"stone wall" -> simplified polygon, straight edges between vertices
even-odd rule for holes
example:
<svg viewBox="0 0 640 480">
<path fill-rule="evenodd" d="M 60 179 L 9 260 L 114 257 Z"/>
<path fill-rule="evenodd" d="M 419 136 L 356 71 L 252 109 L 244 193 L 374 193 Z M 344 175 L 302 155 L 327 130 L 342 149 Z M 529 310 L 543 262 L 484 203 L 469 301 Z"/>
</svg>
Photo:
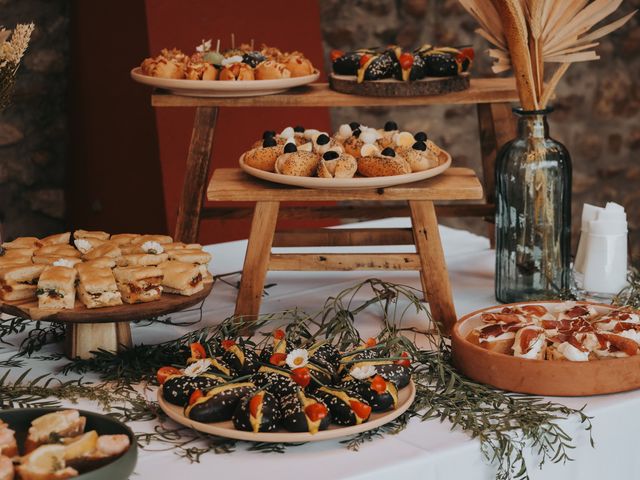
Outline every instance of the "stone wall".
<svg viewBox="0 0 640 480">
<path fill-rule="evenodd" d="M 574 243 L 578 233 L 581 208 L 584 202 L 603 204 L 607 201 L 615 201 L 624 205 L 629 213 L 633 245 L 640 241 L 640 210 L 634 208 L 640 201 L 640 165 L 637 160 L 640 153 L 640 54 L 640 16 L 636 15 L 624 28 L 603 39 L 598 49 L 602 60 L 572 66 L 558 89 L 558 97 L 554 103 L 556 111 L 550 118 L 551 135 L 566 145 L 572 156 L 574 169 L 573 203 L 574 223 Z M 476 25 L 455 0 L 321 0 L 322 22 L 326 53 L 335 48 L 345 50 L 394 43 L 411 48 L 424 43 L 447 45 L 473 45 L 476 50 L 476 62 L 472 71 L 479 76 L 491 76 L 490 62 L 484 52 L 488 44 L 474 33 Z M 386 119 L 394 119 L 406 130 L 425 129 L 433 138 L 452 153 L 456 166 L 470 166 L 480 172 L 478 135 L 475 109 L 471 106 L 454 107 L 334 109 L 331 116 L 334 126 L 354 119 L 372 126 L 382 125 Z M 487 228 L 475 219 L 453 219 L 445 223 L 472 229 L 485 234 Z M 640 7 L 640 0 L 626 0 L 621 10 L 626 13 Z M 640 247 L 634 250 L 636 260 L 640 255 Z"/>
<path fill-rule="evenodd" d="M 64 226 L 65 202 L 64 194 L 68 136 L 66 112 L 66 93 L 69 71 L 68 18 L 68 0 L 0 0 L 1 17 L 5 27 L 11 29 L 17 23 L 34 22 L 36 26 L 30 44 L 18 73 L 13 104 L 0 114 L 0 220 L 2 237 L 9 239 L 19 235 L 43 235 L 62 230 Z"/>
</svg>

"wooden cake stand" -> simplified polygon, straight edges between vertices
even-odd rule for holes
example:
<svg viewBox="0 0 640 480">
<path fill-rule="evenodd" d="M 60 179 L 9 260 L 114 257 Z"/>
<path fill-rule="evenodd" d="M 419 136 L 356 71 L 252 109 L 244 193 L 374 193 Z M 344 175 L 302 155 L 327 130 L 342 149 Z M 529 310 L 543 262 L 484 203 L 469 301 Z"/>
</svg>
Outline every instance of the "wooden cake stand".
<svg viewBox="0 0 640 480">
<path fill-rule="evenodd" d="M 203 290 L 191 296 L 184 296 L 164 293 L 159 300 L 153 302 L 134 304 L 125 304 L 117 306 L 93 309 L 86 308 L 80 301 L 76 300 L 75 309 L 61 310 L 39 309 L 37 300 L 30 300 L 0 303 L 0 312 L 34 320 L 62 323 L 66 324 L 65 353 L 68 358 L 90 358 L 93 351 L 100 349 L 112 351 L 119 351 L 132 347 L 132 340 L 130 322 L 164 315 L 185 309 L 201 302 L 208 296 L 212 289 L 214 283 L 206 283 Z"/>
<path fill-rule="evenodd" d="M 361 270 L 419 270 L 424 296 L 428 300 L 433 319 L 448 333 L 457 320 L 446 266 L 439 233 L 434 201 L 479 200 L 483 198 L 482 186 L 472 170 L 465 168 L 450 168 L 436 177 L 408 184 L 376 189 L 315 190 L 272 183 L 254 178 L 239 169 L 222 168 L 214 171 L 207 193 L 207 198 L 212 201 L 237 202 L 256 202 L 235 311 L 236 315 L 253 317 L 258 315 L 267 271 L 338 271 Z M 281 232 L 275 232 L 282 202 L 302 202 L 311 204 L 321 202 L 363 201 L 382 211 L 386 208 L 380 201 L 407 201 L 413 228 L 403 229 L 309 229 Z M 417 253 L 272 253 L 272 247 L 366 246 L 364 245 L 414 245 Z M 327 216 L 340 217 L 340 206 L 323 205 L 319 208 Z M 313 218 L 318 211 L 306 205 L 301 214 L 303 218 Z"/>
</svg>

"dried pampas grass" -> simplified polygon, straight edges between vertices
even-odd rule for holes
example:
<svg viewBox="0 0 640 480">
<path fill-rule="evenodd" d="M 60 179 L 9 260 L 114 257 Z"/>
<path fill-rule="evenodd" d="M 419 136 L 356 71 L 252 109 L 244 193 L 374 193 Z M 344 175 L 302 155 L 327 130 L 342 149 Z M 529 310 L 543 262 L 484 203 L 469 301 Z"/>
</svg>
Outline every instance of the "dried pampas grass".
<svg viewBox="0 0 640 480">
<path fill-rule="evenodd" d="M 512 69 L 515 75 L 522 108 L 529 110 L 545 108 L 562 76 L 567 70 L 571 63 L 596 60 L 600 58 L 594 49 L 598 44 L 597 40 L 624 25 L 637 11 L 631 13 L 592 32 L 594 26 L 615 12 L 623 0 L 459 0 L 461 5 L 478 21 L 480 27 L 475 31 L 492 44 L 489 54 L 495 61 L 492 71 L 499 73 Z M 545 84 L 545 63 L 559 63 L 549 82 Z"/>
</svg>

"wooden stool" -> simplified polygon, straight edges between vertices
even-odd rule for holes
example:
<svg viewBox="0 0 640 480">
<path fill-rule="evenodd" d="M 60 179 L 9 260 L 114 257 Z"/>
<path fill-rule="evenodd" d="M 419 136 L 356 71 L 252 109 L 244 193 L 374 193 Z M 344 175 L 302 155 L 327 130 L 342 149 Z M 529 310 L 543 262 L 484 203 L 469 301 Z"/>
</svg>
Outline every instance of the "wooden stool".
<svg viewBox="0 0 640 480">
<path fill-rule="evenodd" d="M 258 316 L 267 270 L 279 271 L 419 270 L 425 301 L 427 296 L 433 318 L 448 332 L 456 319 L 451 290 L 438 229 L 436 212 L 433 202 L 437 200 L 481 200 L 483 196 L 481 184 L 472 170 L 464 168 L 451 168 L 440 176 L 411 184 L 372 190 L 312 190 L 269 183 L 250 177 L 239 169 L 215 169 L 206 195 L 211 201 L 256 202 L 235 311 L 236 315 L 253 317 Z M 372 208 L 385 209 L 376 202 L 399 200 L 408 202 L 412 224 L 412 229 L 308 229 L 277 234 L 276 227 L 282 201 L 308 202 L 356 201 L 373 202 Z M 415 245 L 417 253 L 305 254 L 296 253 L 275 254 L 270 251 L 273 247 L 393 245 Z M 322 208 L 330 212 L 334 207 L 324 205 Z"/>
</svg>

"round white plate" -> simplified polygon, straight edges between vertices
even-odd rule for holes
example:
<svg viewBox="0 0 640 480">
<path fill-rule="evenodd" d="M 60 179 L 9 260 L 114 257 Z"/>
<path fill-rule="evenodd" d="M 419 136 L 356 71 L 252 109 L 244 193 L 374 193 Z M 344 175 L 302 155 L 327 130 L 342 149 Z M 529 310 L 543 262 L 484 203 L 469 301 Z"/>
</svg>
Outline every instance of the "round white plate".
<svg viewBox="0 0 640 480">
<path fill-rule="evenodd" d="M 240 168 L 250 175 L 258 178 L 276 183 L 313 189 L 361 189 L 384 188 L 392 186 L 416 182 L 439 175 L 450 167 L 452 160 L 449 153 L 442 151 L 439 166 L 424 171 L 401 175 L 391 176 L 371 177 L 335 178 L 303 177 L 284 175 L 258 169 L 249 166 L 244 163 L 244 154 L 240 157 L 239 162 Z"/>
<path fill-rule="evenodd" d="M 401 415 L 410 407 L 414 400 L 416 391 L 412 380 L 408 386 L 398 392 L 398 408 L 387 412 L 373 413 L 368 421 L 359 425 L 344 427 L 333 424 L 326 430 L 311 434 L 307 432 L 295 433 L 282 431 L 254 433 L 235 429 L 231 421 L 212 423 L 203 423 L 193 421 L 184 416 L 182 408 L 171 404 L 165 401 L 159 388 L 157 396 L 160 407 L 168 416 L 178 423 L 205 433 L 227 438 L 246 441 L 284 443 L 300 443 L 327 440 L 341 438 L 377 428 L 393 420 Z"/>
<path fill-rule="evenodd" d="M 154 77 L 143 74 L 139 66 L 131 70 L 131 76 L 134 81 L 157 88 L 168 90 L 177 95 L 204 97 L 244 97 L 277 94 L 292 88 L 315 82 L 320 77 L 317 69 L 314 74 L 306 76 L 282 79 L 264 80 L 236 81 L 202 80 L 170 79 Z"/>
</svg>

